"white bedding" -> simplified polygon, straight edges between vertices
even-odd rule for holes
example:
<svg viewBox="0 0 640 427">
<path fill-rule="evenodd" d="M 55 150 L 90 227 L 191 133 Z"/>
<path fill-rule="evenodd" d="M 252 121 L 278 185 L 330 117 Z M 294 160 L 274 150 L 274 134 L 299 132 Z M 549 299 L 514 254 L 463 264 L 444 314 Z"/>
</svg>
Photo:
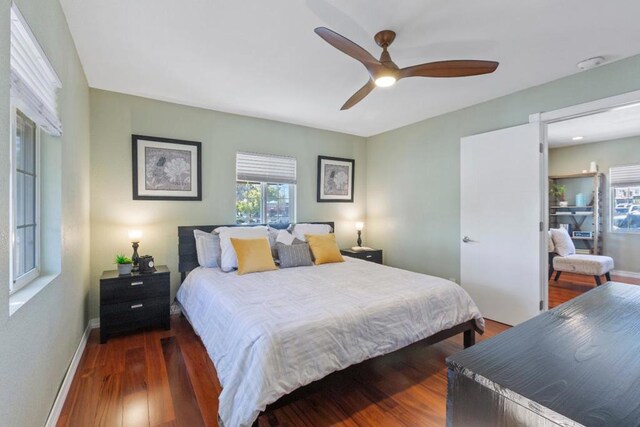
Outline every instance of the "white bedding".
<svg viewBox="0 0 640 427">
<path fill-rule="evenodd" d="M 451 281 L 384 266 L 352 258 L 345 258 L 346 262 L 316 266 L 292 268 L 240 276 L 215 269 L 199 268 L 190 273 L 180 288 L 177 297 L 194 329 L 201 338 L 214 364 L 223 389 L 219 398 L 219 416 L 225 427 L 250 426 L 265 407 L 287 393 L 345 367 L 373 357 L 391 352 L 458 324 L 474 319 L 479 329 L 484 330 L 484 321 L 476 305 L 462 288 Z"/>
</svg>

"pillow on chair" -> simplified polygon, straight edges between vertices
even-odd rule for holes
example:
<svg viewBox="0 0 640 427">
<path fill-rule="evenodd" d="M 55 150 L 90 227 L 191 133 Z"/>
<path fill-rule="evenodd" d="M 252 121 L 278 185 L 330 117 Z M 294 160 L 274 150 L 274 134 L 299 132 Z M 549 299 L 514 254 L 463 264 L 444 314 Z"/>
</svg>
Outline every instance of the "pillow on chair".
<svg viewBox="0 0 640 427">
<path fill-rule="evenodd" d="M 551 229 L 550 231 L 549 229 L 547 238 L 548 244 L 548 252 L 551 253 L 555 252 L 555 246 L 554 244 Z"/>
<path fill-rule="evenodd" d="M 565 256 L 572 255 L 576 253 L 575 247 L 566 229 L 562 228 L 557 229 L 551 229 L 552 240 L 555 247 L 555 252 L 559 255 L 564 257 Z"/>
</svg>

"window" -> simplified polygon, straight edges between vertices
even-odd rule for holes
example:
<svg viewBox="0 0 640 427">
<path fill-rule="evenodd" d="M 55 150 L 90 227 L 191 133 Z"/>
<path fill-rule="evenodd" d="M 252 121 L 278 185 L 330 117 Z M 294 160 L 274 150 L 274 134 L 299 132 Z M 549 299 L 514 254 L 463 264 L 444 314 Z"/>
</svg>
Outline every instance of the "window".
<svg viewBox="0 0 640 427">
<path fill-rule="evenodd" d="M 631 232 L 636 233 L 640 233 L 640 164 L 632 165 L 618 166 L 610 168 L 610 179 L 611 195 L 610 199 L 611 213 L 611 219 L 610 223 L 612 232 L 626 233 Z"/>
<path fill-rule="evenodd" d="M 12 135 L 13 139 L 12 188 L 12 225 L 12 255 L 13 281 L 11 291 L 15 291 L 38 276 L 39 259 L 38 246 L 39 241 L 38 236 L 39 211 L 38 200 L 38 158 L 37 128 L 35 123 L 18 110 L 16 110 Z"/>
<path fill-rule="evenodd" d="M 289 157 L 250 153 L 237 153 L 236 160 L 236 224 L 264 223 L 269 224 L 287 224 L 295 221 L 296 162 L 295 158 Z"/>
<path fill-rule="evenodd" d="M 63 133 L 57 107 L 57 90 L 62 86 L 59 79 L 17 7 L 13 3 L 11 11 L 10 72 L 11 125 L 10 165 L 10 213 L 11 233 L 10 268 L 11 272 L 10 293 L 13 294 L 39 276 L 41 267 L 40 248 L 42 235 L 40 217 L 40 130 L 54 136 L 59 136 Z"/>
</svg>

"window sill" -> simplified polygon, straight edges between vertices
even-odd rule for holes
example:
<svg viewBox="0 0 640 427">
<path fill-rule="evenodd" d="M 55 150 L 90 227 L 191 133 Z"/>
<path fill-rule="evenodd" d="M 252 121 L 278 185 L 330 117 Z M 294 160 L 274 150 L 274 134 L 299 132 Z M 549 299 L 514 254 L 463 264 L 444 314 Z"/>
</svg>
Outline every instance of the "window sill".
<svg viewBox="0 0 640 427">
<path fill-rule="evenodd" d="M 52 274 L 48 275 L 41 275 L 9 297 L 9 316 L 13 315 L 19 309 L 35 296 L 50 283 L 57 278 L 60 274 Z"/>
</svg>

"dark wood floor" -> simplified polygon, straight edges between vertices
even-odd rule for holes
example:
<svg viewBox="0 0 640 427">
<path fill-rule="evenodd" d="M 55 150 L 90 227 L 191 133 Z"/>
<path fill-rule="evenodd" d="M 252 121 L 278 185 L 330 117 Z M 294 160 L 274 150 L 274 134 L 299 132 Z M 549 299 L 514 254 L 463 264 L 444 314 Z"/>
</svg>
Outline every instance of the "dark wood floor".
<svg viewBox="0 0 640 427">
<path fill-rule="evenodd" d="M 111 338 L 104 346 L 99 344 L 99 330 L 93 330 L 76 374 L 57 426 L 217 426 L 218 395 L 221 389 L 213 366 L 202 343 L 184 318 L 173 315 L 171 331 L 151 330 L 128 336 Z M 417 344 L 388 355 L 364 362 L 325 378 L 319 391 L 265 415 L 259 419 L 260 426 L 445 426 L 447 380 L 444 358 L 462 349 L 462 334 L 432 346 Z M 479 340 L 486 339 L 508 329 L 505 325 L 487 320 L 487 331 Z"/>
<path fill-rule="evenodd" d="M 588 291 L 596 287 L 595 281 L 594 277 L 563 272 L 557 283 L 552 279 L 549 280 L 549 308 L 555 307 Z M 611 275 L 612 281 L 640 285 L 640 279 Z"/>
</svg>

